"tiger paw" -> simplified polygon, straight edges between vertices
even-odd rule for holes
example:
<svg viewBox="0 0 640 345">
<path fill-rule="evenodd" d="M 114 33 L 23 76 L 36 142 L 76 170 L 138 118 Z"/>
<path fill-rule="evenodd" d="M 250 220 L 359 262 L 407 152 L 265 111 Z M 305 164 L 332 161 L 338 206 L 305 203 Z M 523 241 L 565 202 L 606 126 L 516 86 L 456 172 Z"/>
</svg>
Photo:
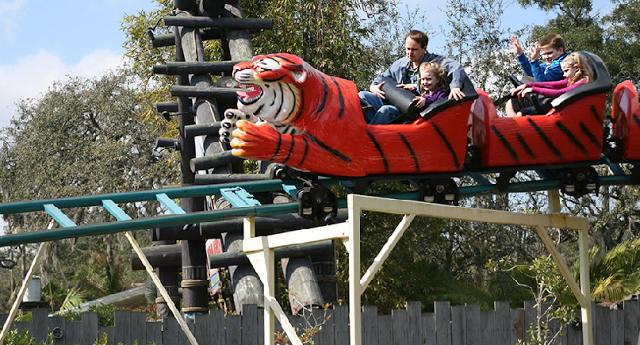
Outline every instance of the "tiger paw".
<svg viewBox="0 0 640 345">
<path fill-rule="evenodd" d="M 225 143 L 230 143 L 232 136 L 232 132 L 237 128 L 236 123 L 240 120 L 245 120 L 251 123 L 257 122 L 258 118 L 252 114 L 247 114 L 237 109 L 227 109 L 224 114 L 224 118 L 221 122 L 221 126 L 219 130 L 219 138 L 220 142 Z"/>
<path fill-rule="evenodd" d="M 266 122 L 262 121 L 255 124 L 250 123 L 246 121 L 237 121 L 237 129 L 232 132 L 233 140 L 230 141 L 233 155 L 243 157 L 251 157 L 252 159 L 267 160 L 274 160 L 284 147 L 288 147 L 287 140 L 273 127 Z"/>
</svg>

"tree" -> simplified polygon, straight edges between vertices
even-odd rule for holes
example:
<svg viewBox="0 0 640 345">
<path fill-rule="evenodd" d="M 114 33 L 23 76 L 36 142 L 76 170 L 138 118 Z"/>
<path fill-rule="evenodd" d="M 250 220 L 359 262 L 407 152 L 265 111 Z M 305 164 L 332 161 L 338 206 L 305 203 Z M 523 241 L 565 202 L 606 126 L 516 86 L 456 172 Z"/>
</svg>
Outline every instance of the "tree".
<svg viewBox="0 0 640 345">
<path fill-rule="evenodd" d="M 375 30 L 386 26 L 398 17 L 395 0 L 346 0 L 312 1 L 286 0 L 288 1 L 263 0 L 259 1 L 243 1 L 242 6 L 247 17 L 274 18 L 274 29 L 264 32 L 254 38 L 255 54 L 286 52 L 298 55 L 304 60 L 325 73 L 354 81 L 360 89 L 367 88 L 375 72 L 388 66 L 384 60 L 380 61 L 378 56 L 389 56 L 389 51 L 379 51 L 379 45 L 387 42 L 381 42 L 375 33 L 385 30 Z M 391 32 L 395 29 L 392 25 Z"/>
<path fill-rule="evenodd" d="M 173 161 L 167 158 L 157 158 L 152 155 L 156 135 L 153 128 L 139 119 L 142 108 L 137 98 L 136 80 L 122 70 L 96 79 L 71 78 L 62 82 L 57 82 L 40 98 L 25 100 L 19 104 L 17 114 L 2 134 L 4 146 L 0 151 L 0 185 L 3 202 L 69 197 L 91 194 L 125 192 L 160 188 L 177 180 Z M 66 289 L 74 285 L 73 274 L 81 263 L 101 262 L 106 264 L 112 277 L 118 274 L 126 276 L 128 268 L 120 263 L 131 256 L 123 236 L 111 235 L 97 238 L 84 238 L 51 242 L 47 247 L 44 263 L 43 280 L 58 279 Z M 40 212 L 5 216 L 7 233 L 38 230 L 46 227 L 50 217 Z M 77 224 L 113 221 L 113 217 L 103 208 L 63 209 L 64 213 Z M 120 206 L 132 217 L 151 216 L 159 212 L 159 203 L 151 202 Z"/>
<path fill-rule="evenodd" d="M 447 3 L 446 12 L 449 29 L 447 35 L 450 38 L 447 43 L 448 56 L 455 59 L 464 65 L 476 88 L 481 88 L 494 98 L 499 98 L 508 82 L 508 75 L 515 72 L 518 67 L 510 49 L 506 47 L 509 39 L 502 27 L 501 17 L 495 13 L 502 13 L 507 6 L 507 2 L 502 0 L 455 0 Z"/>
<path fill-rule="evenodd" d="M 581 50 L 586 50 L 600 55 L 602 52 L 602 37 L 603 29 L 599 26 L 597 16 L 591 14 L 592 6 L 592 0 L 573 0 L 569 1 L 549 0 L 517 0 L 524 7 L 535 6 L 546 12 L 556 12 L 558 16 L 547 23 L 535 26 L 532 30 L 532 36 L 537 40 L 543 36 L 550 33 L 557 33 L 562 35 L 566 39 L 568 51 Z"/>
<path fill-rule="evenodd" d="M 139 96 L 145 106 L 141 116 L 145 122 L 149 122 L 158 127 L 164 137 L 177 137 L 177 121 L 168 122 L 159 117 L 154 107 L 155 103 L 169 100 L 170 87 L 175 80 L 175 76 L 161 75 L 154 75 L 152 69 L 153 64 L 163 64 L 169 61 L 174 61 L 175 50 L 174 46 L 154 48 L 152 47 L 148 33 L 150 29 L 154 36 L 172 33 L 171 28 L 161 25 L 161 19 L 169 14 L 173 7 L 173 0 L 154 0 L 158 8 L 150 12 L 141 11 L 136 14 L 125 14 L 121 25 L 121 29 L 127 37 L 123 44 L 125 57 L 130 62 L 133 73 L 139 77 L 143 86 L 139 92 Z"/>
<path fill-rule="evenodd" d="M 590 251 L 590 258 L 589 269 L 592 299 L 598 301 L 618 301 L 623 299 L 629 295 L 640 291 L 640 239 L 636 238 L 637 239 L 624 241 L 607 252 L 597 255 L 600 251 L 599 247 L 593 247 Z M 574 278 L 579 276 L 579 268 L 577 265 L 573 267 Z"/>
<path fill-rule="evenodd" d="M 556 265 L 550 256 L 543 256 L 532 260 L 530 265 L 524 266 L 516 266 L 512 272 L 513 278 L 518 284 L 529 290 L 534 303 L 535 315 L 535 321 L 526 326 L 528 335 L 525 341 L 518 340 L 518 344 L 546 345 L 556 343 L 556 339 L 562 334 L 563 330 L 575 317 L 574 307 L 576 301 L 566 283 L 564 277 L 560 274 Z"/>
<path fill-rule="evenodd" d="M 614 83 L 618 83 L 624 80 L 631 80 L 637 87 L 640 82 L 640 28 L 638 24 L 640 21 L 640 5 L 637 1 L 627 0 L 612 0 L 615 7 L 611 13 L 602 18 L 602 22 L 606 29 L 603 50 L 607 54 L 603 54 L 608 68 Z"/>
</svg>

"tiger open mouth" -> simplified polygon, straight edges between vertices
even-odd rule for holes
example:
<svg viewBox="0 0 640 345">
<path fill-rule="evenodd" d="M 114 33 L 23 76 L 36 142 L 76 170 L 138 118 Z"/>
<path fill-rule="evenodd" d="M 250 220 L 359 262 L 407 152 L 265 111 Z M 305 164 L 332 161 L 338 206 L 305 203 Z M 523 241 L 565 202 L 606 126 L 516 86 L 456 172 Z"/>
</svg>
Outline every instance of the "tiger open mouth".
<svg viewBox="0 0 640 345">
<path fill-rule="evenodd" d="M 258 85 L 252 84 L 245 85 L 241 84 L 239 85 L 243 90 L 236 92 L 239 100 L 242 104 L 247 105 L 252 104 L 259 100 L 263 93 L 262 89 Z"/>
</svg>

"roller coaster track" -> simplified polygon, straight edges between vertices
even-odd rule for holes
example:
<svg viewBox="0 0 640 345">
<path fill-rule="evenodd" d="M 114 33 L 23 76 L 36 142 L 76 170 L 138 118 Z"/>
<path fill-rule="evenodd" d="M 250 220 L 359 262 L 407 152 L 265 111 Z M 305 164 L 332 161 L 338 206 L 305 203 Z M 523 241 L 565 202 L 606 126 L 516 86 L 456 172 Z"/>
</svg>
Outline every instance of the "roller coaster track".
<svg viewBox="0 0 640 345">
<path fill-rule="evenodd" d="M 91 207 L 104 205 L 106 199 L 116 203 L 125 203 L 155 200 L 159 201 L 173 214 L 104 223 L 87 224 L 59 229 L 25 232 L 0 236 L 0 247 L 57 240 L 67 238 L 102 235 L 132 230 L 148 229 L 156 227 L 183 226 L 196 223 L 221 221 L 233 218 L 247 217 L 273 216 L 300 212 L 300 205 L 298 201 L 289 203 L 249 206 L 240 204 L 245 200 L 251 199 L 251 193 L 282 191 L 287 192 L 295 200 L 304 183 L 299 180 L 288 180 L 272 179 L 262 181 L 240 182 L 225 184 L 183 187 L 124 193 L 98 195 L 0 204 L 0 214 L 10 214 L 39 211 L 45 211 L 61 224 L 68 224 L 67 218 L 60 209 L 75 207 Z M 562 182 L 558 179 L 542 179 L 530 181 L 510 183 L 504 189 L 491 182 L 478 173 L 463 172 L 479 183 L 460 187 L 458 191 L 460 198 L 488 195 L 542 191 L 560 189 Z M 246 192 L 236 201 L 240 207 L 225 209 L 186 213 L 171 199 L 203 196 L 233 192 L 239 190 Z M 318 177 L 318 183 L 324 186 L 343 186 L 349 193 L 359 181 L 408 181 L 414 185 L 419 178 L 429 178 L 429 174 L 424 176 L 400 177 L 389 176 L 375 180 L 367 178 L 345 179 L 330 177 Z M 599 177 L 601 186 L 638 184 L 637 176 L 627 173 L 618 165 L 603 159 L 603 163 L 607 164 L 611 173 Z M 376 195 L 392 199 L 421 200 L 421 191 L 413 191 Z M 337 207 L 342 208 L 346 207 L 346 200 L 337 198 Z"/>
</svg>

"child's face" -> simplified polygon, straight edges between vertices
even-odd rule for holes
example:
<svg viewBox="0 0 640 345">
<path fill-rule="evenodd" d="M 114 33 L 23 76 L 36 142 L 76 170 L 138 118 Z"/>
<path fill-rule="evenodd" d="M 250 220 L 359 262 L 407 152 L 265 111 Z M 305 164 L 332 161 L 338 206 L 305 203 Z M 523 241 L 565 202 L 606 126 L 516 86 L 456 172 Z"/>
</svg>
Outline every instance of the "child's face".
<svg viewBox="0 0 640 345">
<path fill-rule="evenodd" d="M 564 54 L 564 50 L 562 49 L 557 49 L 551 46 L 547 46 L 547 47 L 540 48 L 540 55 L 542 58 L 546 63 L 550 63 Z"/>
<path fill-rule="evenodd" d="M 563 63 L 562 62 L 561 67 L 563 71 L 563 76 L 568 79 L 570 79 L 574 77 L 578 70 L 577 65 L 572 63 Z"/>
<path fill-rule="evenodd" d="M 423 89 L 429 91 L 429 92 L 433 92 L 437 90 L 438 83 L 438 79 L 432 72 L 428 71 L 426 72 L 421 72 L 420 75 L 420 82 L 422 86 Z"/>
</svg>

